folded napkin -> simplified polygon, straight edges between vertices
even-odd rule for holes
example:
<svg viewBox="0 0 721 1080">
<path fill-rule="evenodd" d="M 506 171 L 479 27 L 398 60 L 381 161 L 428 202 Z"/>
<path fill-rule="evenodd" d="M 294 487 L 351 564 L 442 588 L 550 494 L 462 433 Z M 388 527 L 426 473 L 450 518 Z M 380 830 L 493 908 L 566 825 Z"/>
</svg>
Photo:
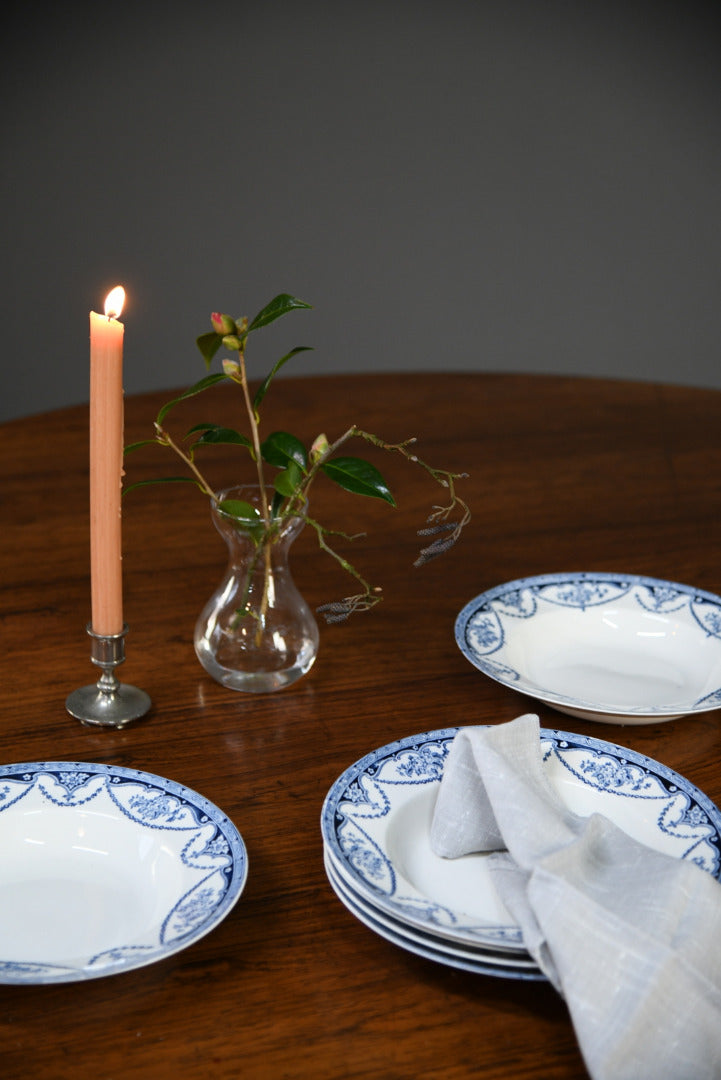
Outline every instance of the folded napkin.
<svg viewBox="0 0 721 1080">
<path fill-rule="evenodd" d="M 451 859 L 474 851 L 488 851 L 495 887 L 523 933 L 525 946 L 566 1001 L 585 1063 L 593 1080 L 719 1080 L 721 1076 L 721 885 L 697 865 L 659 853 L 634 840 L 600 814 L 582 818 L 567 809 L 546 778 L 542 762 L 538 717 L 528 714 L 504 725 L 461 729 L 449 752 L 432 821 L 430 842 L 435 853 Z"/>
</svg>

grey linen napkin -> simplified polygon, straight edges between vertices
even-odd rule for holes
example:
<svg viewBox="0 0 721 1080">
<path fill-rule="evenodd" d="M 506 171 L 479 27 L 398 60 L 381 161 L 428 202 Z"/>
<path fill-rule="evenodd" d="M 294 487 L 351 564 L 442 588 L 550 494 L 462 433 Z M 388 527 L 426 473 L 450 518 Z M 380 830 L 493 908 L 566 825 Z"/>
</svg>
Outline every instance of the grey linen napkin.
<svg viewBox="0 0 721 1080">
<path fill-rule="evenodd" d="M 721 885 L 699 866 L 654 851 L 630 837 L 600 814 L 581 818 L 567 809 L 547 780 L 542 762 L 538 716 L 528 714 L 504 725 L 465 728 L 459 731 L 449 752 L 431 826 L 431 847 L 437 854 L 451 859 L 474 851 L 488 851 L 494 886 L 523 932 L 525 946 L 566 1001 L 585 1063 L 594 1080 L 719 1080 L 721 1076 Z"/>
</svg>

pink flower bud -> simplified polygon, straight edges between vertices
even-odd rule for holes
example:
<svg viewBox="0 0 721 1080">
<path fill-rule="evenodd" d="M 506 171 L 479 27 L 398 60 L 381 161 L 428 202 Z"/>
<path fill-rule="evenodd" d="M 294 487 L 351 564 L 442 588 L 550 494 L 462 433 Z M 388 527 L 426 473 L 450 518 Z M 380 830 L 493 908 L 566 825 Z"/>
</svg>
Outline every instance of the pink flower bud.
<svg viewBox="0 0 721 1080">
<path fill-rule="evenodd" d="M 229 358 L 223 358 L 222 363 L 223 370 L 226 375 L 232 378 L 238 376 L 240 373 L 240 366 L 238 362 Z"/>
<path fill-rule="evenodd" d="M 237 334 L 237 326 L 234 319 L 225 314 L 215 312 L 211 314 L 211 324 L 216 333 L 223 335 Z"/>
<path fill-rule="evenodd" d="M 329 445 L 326 435 L 322 433 L 315 438 L 310 450 L 310 460 L 313 463 L 322 458 L 328 453 Z"/>
</svg>

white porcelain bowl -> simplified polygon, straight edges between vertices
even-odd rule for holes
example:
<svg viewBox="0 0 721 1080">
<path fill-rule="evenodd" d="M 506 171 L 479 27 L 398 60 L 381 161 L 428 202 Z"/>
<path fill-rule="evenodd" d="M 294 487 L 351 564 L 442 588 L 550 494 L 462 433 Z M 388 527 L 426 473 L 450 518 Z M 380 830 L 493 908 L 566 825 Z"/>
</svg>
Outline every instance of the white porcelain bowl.
<svg viewBox="0 0 721 1080">
<path fill-rule="evenodd" d="M 116 973 L 163 959 L 201 938 L 224 918 L 242 893 L 247 873 L 247 857 L 242 838 L 231 821 L 207 799 L 172 781 L 131 769 L 89 763 L 55 762 L 0 766 L 0 850 L 3 854 L 0 881 L 0 983 L 34 983 L 67 982 Z"/>
<path fill-rule="evenodd" d="M 521 930 L 496 890 L 487 854 L 476 852 L 451 860 L 437 855 L 430 846 L 430 825 L 450 749 L 460 729 L 454 727 L 408 736 L 368 753 L 345 770 L 329 789 L 322 808 L 321 823 L 325 861 L 344 902 L 350 900 L 355 914 L 361 918 L 360 903 L 377 920 L 391 921 L 398 939 L 421 938 L 434 950 L 447 951 L 451 942 L 473 965 L 506 966 L 509 959 L 530 961 Z M 542 728 L 540 734 L 544 775 L 563 804 L 577 816 L 602 815 L 639 842 L 670 857 L 691 861 L 721 881 L 721 810 L 693 784 L 667 766 L 629 748 L 592 737 Z"/>
<path fill-rule="evenodd" d="M 455 627 L 456 642 L 470 662 L 494 680 L 535 698 L 566 714 L 607 723 L 647 724 L 721 708 L 721 597 L 685 585 L 632 575 L 578 572 L 553 574 L 521 579 L 493 588 L 470 601 L 458 615 Z"/>
</svg>

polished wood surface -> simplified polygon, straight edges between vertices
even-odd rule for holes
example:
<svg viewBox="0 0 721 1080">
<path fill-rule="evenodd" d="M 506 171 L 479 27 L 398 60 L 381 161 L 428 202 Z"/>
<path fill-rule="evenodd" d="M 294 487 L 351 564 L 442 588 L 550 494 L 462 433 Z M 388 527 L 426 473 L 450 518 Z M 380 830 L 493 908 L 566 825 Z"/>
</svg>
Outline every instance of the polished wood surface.
<svg viewBox="0 0 721 1080">
<path fill-rule="evenodd" d="M 533 708 L 544 725 L 599 736 L 660 759 L 721 801 L 721 712 L 636 728 L 603 725 L 565 717 L 497 685 L 472 668 L 453 642 L 454 617 L 468 599 L 494 585 L 520 576 L 575 569 L 647 574 L 721 592 L 721 392 L 567 377 L 454 374 L 280 379 L 266 401 L 266 431 L 287 428 L 307 441 L 323 430 L 335 436 L 353 421 L 393 442 L 417 434 L 419 454 L 437 465 L 470 472 L 462 489 L 475 515 L 457 549 L 423 568 L 413 569 L 420 527 L 437 492 L 420 471 L 388 454 L 373 456 L 397 495 L 398 510 L 316 486 L 313 514 L 349 532 L 368 531 L 352 552 L 360 569 L 384 586 L 385 603 L 343 626 L 322 626 L 319 658 L 307 678 L 280 694 L 253 698 L 219 687 L 201 670 L 191 646 L 194 619 L 223 574 L 225 551 L 200 493 L 182 485 L 139 489 L 124 501 L 124 595 L 129 634 L 121 678 L 149 692 L 154 706 L 147 718 L 118 733 L 87 729 L 66 715 L 66 694 L 94 680 L 85 628 L 90 606 L 87 489 L 87 406 L 8 423 L 1 428 L 0 761 L 70 760 L 114 763 L 160 773 L 205 794 L 235 821 L 249 849 L 249 876 L 243 896 L 223 923 L 201 941 L 163 962 L 117 976 L 60 986 L 0 987 L 0 1040 L 4 1078 L 265 1078 L 462 1080 L 467 1077 L 569 1080 L 586 1076 L 565 1005 L 550 986 L 468 974 L 410 955 L 376 936 L 347 913 L 324 877 L 319 820 L 322 798 L 342 770 L 365 753 L 397 738 L 442 726 L 505 721 Z M 294 578 L 313 606 L 346 594 L 348 582 L 306 531 L 293 547 Z M 178 410 L 179 428 L 201 419 L 240 423 L 236 402 L 215 390 Z M 149 437 L 157 410 L 168 394 L 133 397 L 126 402 L 126 441 Z M 153 446 L 127 459 L 128 481 L 179 471 L 168 454 Z M 244 460 L 220 447 L 205 454 L 219 487 L 250 476 Z"/>
</svg>

